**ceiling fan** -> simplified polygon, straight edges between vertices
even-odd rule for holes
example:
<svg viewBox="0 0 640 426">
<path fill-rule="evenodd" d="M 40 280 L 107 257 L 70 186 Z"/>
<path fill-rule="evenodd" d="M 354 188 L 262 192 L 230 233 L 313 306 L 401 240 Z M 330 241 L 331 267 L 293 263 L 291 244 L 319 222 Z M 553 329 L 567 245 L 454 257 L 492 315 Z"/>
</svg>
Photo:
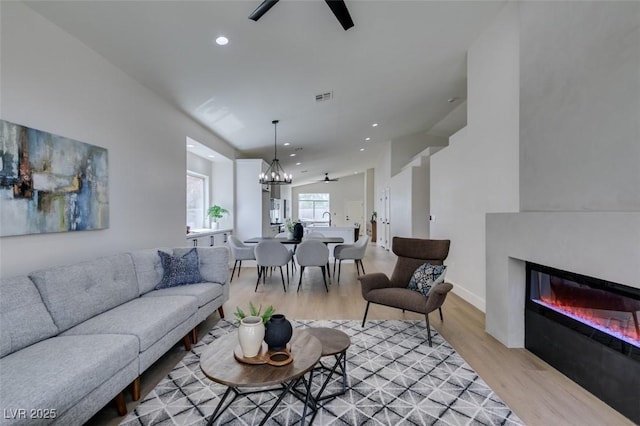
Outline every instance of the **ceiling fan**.
<svg viewBox="0 0 640 426">
<path fill-rule="evenodd" d="M 344 0 L 325 0 L 327 4 L 334 14 L 344 29 L 345 31 L 354 26 L 354 24 Z M 280 0 L 265 0 L 250 14 L 249 19 L 257 21 L 272 7 Z"/>
<path fill-rule="evenodd" d="M 328 173 L 325 173 L 325 175 L 324 179 L 323 179 L 318 182 L 322 182 L 327 183 L 336 181 L 340 180 L 338 178 L 334 178 L 334 179 L 329 178 Z"/>
</svg>

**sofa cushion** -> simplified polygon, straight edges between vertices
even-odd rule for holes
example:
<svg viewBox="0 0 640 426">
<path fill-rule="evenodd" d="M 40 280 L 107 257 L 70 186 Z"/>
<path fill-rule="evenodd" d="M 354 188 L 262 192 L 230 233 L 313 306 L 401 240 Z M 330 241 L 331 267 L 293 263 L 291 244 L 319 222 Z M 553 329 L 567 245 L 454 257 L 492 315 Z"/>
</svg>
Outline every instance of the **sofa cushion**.
<svg viewBox="0 0 640 426">
<path fill-rule="evenodd" d="M 135 335 L 139 341 L 139 352 L 144 351 L 170 331 L 196 313 L 198 308 L 198 300 L 192 296 L 172 296 L 170 297 L 149 297 L 137 298 L 88 320 L 64 332 L 63 335 L 121 334 Z"/>
<path fill-rule="evenodd" d="M 94 335 L 90 336 L 77 336 L 55 337 L 44 340 L 0 359 L 0 398 L 4 410 L 26 409 L 27 414 L 32 409 L 56 409 L 58 416 L 73 406 L 88 394 L 132 362 L 136 361 L 138 354 L 138 343 L 136 337 L 124 335 Z"/>
<path fill-rule="evenodd" d="M 39 293 L 33 282 L 26 275 L 17 277 L 0 279 L 0 358 L 39 341 L 58 334 L 58 330 L 45 306 Z"/>
<path fill-rule="evenodd" d="M 171 254 L 158 250 L 158 254 L 160 258 L 163 269 L 163 276 L 161 280 L 154 288 L 159 289 L 203 282 L 199 272 L 198 258 L 197 249 L 193 248 L 184 254 L 179 256 L 172 256 Z"/>
<path fill-rule="evenodd" d="M 197 298 L 199 308 L 223 295 L 224 291 L 222 285 L 217 283 L 199 283 L 183 286 L 179 286 L 163 289 L 151 291 L 143 295 L 143 297 L 174 296 L 193 296 Z"/>
<path fill-rule="evenodd" d="M 55 267 L 34 272 L 29 275 L 38 289 L 46 306 L 59 330 L 64 331 L 92 317 L 124 303 L 138 296 L 138 288 L 131 258 L 128 254 L 120 254 L 112 256 L 67 266 Z"/>
<path fill-rule="evenodd" d="M 225 246 L 219 246 L 215 247 L 197 247 L 199 267 L 199 271 L 202 278 L 203 282 L 208 282 L 226 284 L 229 277 L 229 249 Z M 176 248 L 172 251 L 174 256 L 181 256 L 191 249 L 189 248 Z"/>
<path fill-rule="evenodd" d="M 446 270 L 446 266 L 442 265 L 433 265 L 426 262 L 415 270 L 408 284 L 408 289 L 420 292 L 423 296 L 428 296 L 432 287 L 437 284 L 444 281 Z"/>
<path fill-rule="evenodd" d="M 139 291 L 141 295 L 153 290 L 156 285 L 161 281 L 163 274 L 163 270 L 159 255 L 158 254 L 158 249 L 169 253 L 173 250 L 169 248 L 159 248 L 157 249 L 148 249 L 138 250 L 130 253 L 133 262 L 139 288 Z"/>
</svg>

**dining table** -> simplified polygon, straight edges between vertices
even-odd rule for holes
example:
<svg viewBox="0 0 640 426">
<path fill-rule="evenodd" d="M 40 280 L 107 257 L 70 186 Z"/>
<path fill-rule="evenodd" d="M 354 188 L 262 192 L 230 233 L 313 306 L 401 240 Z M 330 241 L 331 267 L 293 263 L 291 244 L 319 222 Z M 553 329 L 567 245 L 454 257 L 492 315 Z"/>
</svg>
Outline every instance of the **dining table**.
<svg viewBox="0 0 640 426">
<path fill-rule="evenodd" d="M 294 245 L 296 248 L 298 244 L 301 244 L 304 239 L 298 239 L 282 237 L 254 237 L 244 241 L 245 243 L 250 244 L 257 244 L 263 241 L 270 240 L 275 240 L 280 242 L 283 244 Z M 340 237 L 311 237 L 312 239 L 317 240 L 322 242 L 326 245 L 331 244 L 339 244 L 344 243 L 344 238 Z M 331 278 L 331 275 L 329 266 L 329 262 L 327 262 L 327 270 L 329 278 Z M 295 247 L 293 252 L 295 253 Z"/>
<path fill-rule="evenodd" d="M 297 239 L 282 237 L 254 237 L 244 241 L 245 243 L 252 244 L 256 244 L 266 240 L 275 240 L 280 242 L 284 244 L 290 244 L 297 245 L 301 243 L 304 239 Z M 318 240 L 326 244 L 339 244 L 344 243 L 344 238 L 340 237 L 312 237 L 312 239 Z"/>
</svg>

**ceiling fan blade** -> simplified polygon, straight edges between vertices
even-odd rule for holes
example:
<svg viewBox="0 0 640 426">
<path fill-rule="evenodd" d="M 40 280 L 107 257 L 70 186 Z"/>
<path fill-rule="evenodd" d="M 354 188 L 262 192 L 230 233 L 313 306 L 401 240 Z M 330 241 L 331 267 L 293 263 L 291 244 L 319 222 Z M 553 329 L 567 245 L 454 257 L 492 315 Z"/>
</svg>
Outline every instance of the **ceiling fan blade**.
<svg viewBox="0 0 640 426">
<path fill-rule="evenodd" d="M 257 21 L 272 7 L 280 0 L 265 0 L 249 15 L 249 19 L 256 21 Z"/>
<path fill-rule="evenodd" d="M 344 0 L 325 0 L 328 5 L 344 29 L 345 31 L 354 26 L 354 24 L 346 5 Z"/>
</svg>

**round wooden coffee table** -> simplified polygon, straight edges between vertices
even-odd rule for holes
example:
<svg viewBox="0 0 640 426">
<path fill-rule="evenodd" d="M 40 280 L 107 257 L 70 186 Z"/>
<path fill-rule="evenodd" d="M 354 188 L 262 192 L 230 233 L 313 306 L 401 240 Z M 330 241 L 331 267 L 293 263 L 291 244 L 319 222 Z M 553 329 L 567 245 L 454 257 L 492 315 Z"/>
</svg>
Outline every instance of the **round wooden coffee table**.
<svg viewBox="0 0 640 426">
<path fill-rule="evenodd" d="M 304 425 L 308 405 L 315 411 L 316 407 L 310 392 L 313 375 L 313 367 L 320 359 L 322 352 L 322 345 L 318 339 L 306 331 L 295 329 L 290 343 L 293 362 L 284 366 L 274 366 L 267 364 L 252 365 L 239 362 L 234 358 L 234 350 L 238 344 L 237 331 L 218 338 L 205 349 L 200 358 L 200 367 L 206 377 L 215 382 L 225 385 L 227 389 L 207 424 L 212 424 L 234 401 L 237 397 L 265 391 L 282 391 L 275 403 L 266 414 L 260 425 L 264 425 L 286 394 L 290 393 L 297 395 L 290 391 L 302 379 L 306 390 L 301 425 Z M 277 385 L 267 389 L 243 391 L 239 388 L 262 388 Z M 224 402 L 231 393 L 235 394 L 225 407 Z M 305 373 L 309 373 L 309 380 L 304 378 Z"/>
<path fill-rule="evenodd" d="M 333 367 L 325 366 L 320 360 L 318 368 L 327 371 L 327 376 L 320 389 L 314 398 L 316 402 L 336 397 L 336 396 L 343 395 L 346 391 L 347 376 L 346 371 L 346 352 L 351 343 L 349 336 L 342 331 L 330 328 L 316 327 L 310 327 L 303 330 L 309 333 L 320 341 L 322 346 L 322 358 L 330 356 L 335 356 L 335 361 Z M 338 368 L 342 371 L 342 390 L 326 395 L 322 394 Z"/>
</svg>

